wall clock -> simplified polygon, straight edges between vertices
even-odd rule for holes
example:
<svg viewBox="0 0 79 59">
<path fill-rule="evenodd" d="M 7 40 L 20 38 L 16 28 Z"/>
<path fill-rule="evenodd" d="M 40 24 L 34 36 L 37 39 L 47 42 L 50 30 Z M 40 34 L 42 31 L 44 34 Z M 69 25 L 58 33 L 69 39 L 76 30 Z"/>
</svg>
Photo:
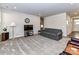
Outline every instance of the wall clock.
<svg viewBox="0 0 79 59">
<path fill-rule="evenodd" d="M 25 18 L 25 22 L 28 23 L 30 22 L 30 19 L 29 18 Z"/>
</svg>

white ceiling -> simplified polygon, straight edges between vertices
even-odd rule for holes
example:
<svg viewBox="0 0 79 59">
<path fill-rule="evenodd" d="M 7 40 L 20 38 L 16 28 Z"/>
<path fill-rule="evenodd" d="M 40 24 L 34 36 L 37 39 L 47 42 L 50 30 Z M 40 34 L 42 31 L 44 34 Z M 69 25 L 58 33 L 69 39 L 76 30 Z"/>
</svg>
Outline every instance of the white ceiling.
<svg viewBox="0 0 79 59">
<path fill-rule="evenodd" d="M 79 12 L 79 4 L 77 3 L 72 3 L 74 4 L 68 3 L 0 3 L 0 7 L 11 10 L 19 11 L 20 12 L 26 13 L 34 15 L 43 16 L 45 17 L 46 16 L 54 15 L 59 13 L 66 12 L 69 14 L 71 15 L 69 16 L 74 16 L 75 14 L 73 13 L 78 12 Z M 15 7 L 17 8 L 14 8 Z"/>
</svg>

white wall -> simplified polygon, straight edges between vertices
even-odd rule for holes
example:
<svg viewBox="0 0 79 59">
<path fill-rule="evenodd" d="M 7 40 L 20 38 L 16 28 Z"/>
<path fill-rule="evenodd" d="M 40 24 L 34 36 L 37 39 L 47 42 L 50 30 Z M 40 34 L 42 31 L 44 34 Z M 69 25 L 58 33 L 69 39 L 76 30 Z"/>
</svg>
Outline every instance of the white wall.
<svg viewBox="0 0 79 59">
<path fill-rule="evenodd" d="M 29 18 L 30 19 L 30 23 L 28 24 L 33 24 L 34 26 L 34 34 L 37 34 L 39 29 L 40 29 L 40 17 L 32 15 L 21 13 L 8 10 L 10 11 L 6 10 L 4 10 L 3 13 L 3 21 L 4 27 L 6 25 L 7 26 L 9 27 L 7 27 L 10 34 L 10 38 L 12 38 L 12 28 L 10 27 L 9 26 L 12 22 L 15 22 L 16 26 L 14 32 L 15 30 L 14 34 L 15 32 L 14 36 L 17 37 L 24 36 L 24 26 L 26 23 L 24 21 L 25 18 Z"/>
<path fill-rule="evenodd" d="M 66 16 L 68 24 L 67 22 L 67 35 L 69 35 L 73 30 L 73 21 L 71 17 L 67 14 Z"/>
<path fill-rule="evenodd" d="M 45 20 L 44 26 L 47 28 L 51 28 L 62 29 L 63 33 L 63 36 L 67 36 L 66 23 L 66 13 L 63 13 L 59 14 L 47 17 L 44 18 Z"/>
<path fill-rule="evenodd" d="M 1 33 L 1 8 L 0 10 L 0 35 Z"/>
<path fill-rule="evenodd" d="M 2 12 L 0 8 L 0 36 L 2 32 Z"/>
</svg>

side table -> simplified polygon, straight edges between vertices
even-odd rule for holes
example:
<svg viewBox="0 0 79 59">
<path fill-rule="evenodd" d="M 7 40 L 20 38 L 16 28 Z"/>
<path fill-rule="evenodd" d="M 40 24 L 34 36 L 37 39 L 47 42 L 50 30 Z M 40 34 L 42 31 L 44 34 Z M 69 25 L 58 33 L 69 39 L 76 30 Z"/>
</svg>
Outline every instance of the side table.
<svg viewBox="0 0 79 59">
<path fill-rule="evenodd" d="M 4 32 L 1 34 L 2 38 L 1 41 L 4 41 L 9 39 L 9 32 Z"/>
</svg>

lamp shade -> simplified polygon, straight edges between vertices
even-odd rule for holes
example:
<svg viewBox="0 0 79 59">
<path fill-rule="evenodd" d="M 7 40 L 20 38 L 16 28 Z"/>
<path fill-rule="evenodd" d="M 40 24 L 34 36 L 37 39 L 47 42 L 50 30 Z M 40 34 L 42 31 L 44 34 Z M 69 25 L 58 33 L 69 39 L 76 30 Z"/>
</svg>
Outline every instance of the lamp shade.
<svg viewBox="0 0 79 59">
<path fill-rule="evenodd" d="M 7 26 L 4 26 L 5 29 Z"/>
<path fill-rule="evenodd" d="M 16 25 L 13 21 L 10 26 L 16 26 Z"/>
</svg>

